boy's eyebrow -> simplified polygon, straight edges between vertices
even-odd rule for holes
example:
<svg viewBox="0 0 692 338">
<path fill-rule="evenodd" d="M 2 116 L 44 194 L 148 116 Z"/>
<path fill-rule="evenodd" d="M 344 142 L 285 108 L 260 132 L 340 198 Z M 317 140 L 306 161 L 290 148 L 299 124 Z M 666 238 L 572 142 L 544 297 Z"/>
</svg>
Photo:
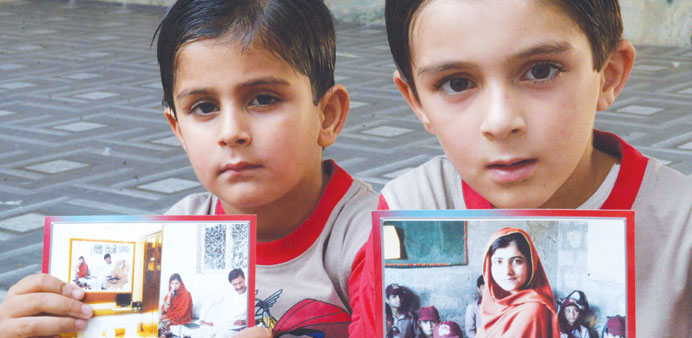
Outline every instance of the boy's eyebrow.
<svg viewBox="0 0 692 338">
<path fill-rule="evenodd" d="M 289 82 L 283 79 L 274 77 L 266 77 L 257 79 L 239 84 L 238 86 L 243 87 L 252 87 L 260 85 L 286 86 L 290 86 Z M 187 96 L 201 94 L 206 93 L 212 90 L 208 88 L 197 88 L 183 91 L 176 96 L 177 99 Z"/>
<path fill-rule="evenodd" d="M 434 73 L 443 72 L 450 69 L 452 69 L 475 68 L 471 63 L 463 62 L 458 62 L 452 61 L 450 62 L 446 62 L 438 64 L 434 64 L 427 67 L 422 68 L 418 70 L 418 75 L 421 76 L 426 73 Z"/>
<path fill-rule="evenodd" d="M 522 59 L 530 57 L 534 55 L 547 54 L 561 54 L 569 51 L 573 49 L 573 47 L 570 43 L 562 41 L 563 42 L 558 42 L 538 45 L 523 51 L 516 54 L 511 58 L 516 59 Z"/>
<path fill-rule="evenodd" d="M 548 43 L 531 47 L 512 56 L 511 59 L 518 60 L 527 58 L 535 55 L 550 54 L 561 54 L 573 50 L 573 46 L 568 42 L 560 41 L 562 42 Z M 427 67 L 422 68 L 418 70 L 418 75 L 420 76 L 427 73 L 443 72 L 450 69 L 468 69 L 476 67 L 471 63 L 460 61 L 451 61 L 438 64 L 434 64 Z"/>
</svg>

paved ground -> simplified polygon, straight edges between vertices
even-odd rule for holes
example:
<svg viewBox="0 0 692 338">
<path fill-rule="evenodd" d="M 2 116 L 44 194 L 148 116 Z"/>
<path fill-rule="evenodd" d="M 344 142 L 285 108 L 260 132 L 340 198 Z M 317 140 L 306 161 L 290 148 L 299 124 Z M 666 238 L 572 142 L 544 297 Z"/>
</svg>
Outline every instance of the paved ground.
<svg viewBox="0 0 692 338">
<path fill-rule="evenodd" d="M 114 5 L 76 1 L 0 1 L 0 300 L 8 287 L 24 276 L 40 270 L 43 216 L 49 215 L 120 214 L 159 214 L 185 195 L 201 190 L 183 152 L 171 132 L 161 113 L 161 90 L 154 50 L 150 48 L 152 35 L 163 12 L 163 8 Z M 324 152 L 356 176 L 368 181 L 378 190 L 387 180 L 441 152 L 436 140 L 426 133 L 391 83 L 393 67 L 383 27 L 342 23 L 339 27 L 337 80 L 348 87 L 352 96 L 352 111 L 344 131 L 336 144 Z M 631 80 L 616 104 L 597 118 L 597 128 L 616 132 L 648 154 L 658 157 L 684 173 L 692 174 L 692 48 L 669 48 L 638 46 L 638 60 Z"/>
</svg>

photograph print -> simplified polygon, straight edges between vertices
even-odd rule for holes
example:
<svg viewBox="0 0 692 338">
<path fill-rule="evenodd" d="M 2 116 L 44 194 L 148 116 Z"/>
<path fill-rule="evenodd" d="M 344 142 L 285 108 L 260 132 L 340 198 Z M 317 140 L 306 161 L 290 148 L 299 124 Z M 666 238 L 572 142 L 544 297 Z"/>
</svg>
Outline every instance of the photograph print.
<svg viewBox="0 0 692 338">
<path fill-rule="evenodd" d="M 255 215 L 225 215 L 221 216 L 90 216 L 46 217 L 43 271 L 85 289 L 84 301 L 94 309 L 94 317 L 88 320 L 86 328 L 80 332 L 64 334 L 60 337 L 232 337 L 244 328 L 254 325 L 254 269 Z"/>
<path fill-rule="evenodd" d="M 525 210 L 419 210 L 415 211 L 377 211 L 373 213 L 373 224 L 380 246 L 382 286 L 381 335 L 387 337 L 634 337 L 634 247 L 633 214 L 629 211 Z"/>
</svg>

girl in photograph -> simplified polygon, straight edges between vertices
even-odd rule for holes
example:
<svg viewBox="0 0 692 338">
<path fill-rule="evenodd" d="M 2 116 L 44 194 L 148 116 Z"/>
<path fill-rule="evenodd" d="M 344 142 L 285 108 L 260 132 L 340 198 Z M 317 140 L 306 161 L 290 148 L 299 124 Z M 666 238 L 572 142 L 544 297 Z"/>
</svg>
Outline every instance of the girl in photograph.
<svg viewBox="0 0 692 338">
<path fill-rule="evenodd" d="M 87 278 L 89 275 L 89 269 L 88 265 L 85 261 L 84 257 L 80 256 L 78 260 L 79 260 L 79 264 L 77 265 L 76 272 L 76 277 L 79 278 Z"/>
<path fill-rule="evenodd" d="M 192 299 L 191 295 L 186 289 L 181 277 L 177 272 L 171 275 L 169 282 L 169 291 L 165 297 L 161 309 L 159 325 L 159 337 L 166 336 L 170 329 L 170 325 L 180 325 L 190 323 L 192 320 Z"/>
<path fill-rule="evenodd" d="M 478 331 L 477 337 L 560 337 L 558 321 L 551 288 L 535 248 L 528 234 L 521 229 L 511 228 L 503 228 L 493 235 L 486 246 L 483 270 L 486 286 L 482 299 L 481 306 L 482 325 Z"/>
</svg>

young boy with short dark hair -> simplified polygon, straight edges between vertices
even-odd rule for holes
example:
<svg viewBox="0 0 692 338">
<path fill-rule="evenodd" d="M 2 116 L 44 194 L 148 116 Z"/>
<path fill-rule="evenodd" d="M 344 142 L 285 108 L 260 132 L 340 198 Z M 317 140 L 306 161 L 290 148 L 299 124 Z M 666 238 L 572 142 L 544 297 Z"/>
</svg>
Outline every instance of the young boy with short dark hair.
<svg viewBox="0 0 692 338">
<path fill-rule="evenodd" d="M 637 332 L 639 337 L 683 337 L 692 332 L 692 263 L 692 179 L 661 165 L 659 161 L 645 156 L 615 135 L 593 129 L 596 111 L 607 110 L 628 80 L 636 54 L 631 43 L 622 38 L 622 24 L 618 0 L 587 1 L 539 0 L 482 1 L 468 0 L 386 0 L 385 13 L 390 48 L 398 69 L 393 76 L 395 84 L 428 131 L 436 135 L 446 155 L 434 159 L 388 183 L 381 192 L 380 208 L 403 209 L 550 208 L 611 209 L 633 209 L 636 213 L 636 300 Z"/>
<path fill-rule="evenodd" d="M 256 312 L 259 326 L 268 327 L 275 336 L 322 332 L 329 337 L 364 337 L 374 330 L 374 281 L 363 248 L 370 234 L 370 211 L 376 208 L 377 196 L 363 182 L 354 179 L 332 161 L 322 161 L 322 149 L 332 144 L 342 129 L 349 109 L 349 95 L 342 85 L 334 84 L 335 31 L 332 17 L 324 2 L 317 0 L 179 0 L 169 9 L 158 30 L 157 49 L 163 87 L 166 117 L 186 153 L 199 180 L 209 192 L 190 195 L 172 207 L 167 214 L 257 214 Z M 73 323 L 53 330 L 31 331 L 31 335 L 44 335 L 77 329 L 85 323 Z M 17 284 L 36 292 L 41 281 L 31 280 Z M 55 311 L 37 311 L 82 318 L 61 308 Z M 267 330 L 251 329 L 244 335 L 267 334 Z M 5 302 L 13 302 L 12 289 Z"/>
</svg>

